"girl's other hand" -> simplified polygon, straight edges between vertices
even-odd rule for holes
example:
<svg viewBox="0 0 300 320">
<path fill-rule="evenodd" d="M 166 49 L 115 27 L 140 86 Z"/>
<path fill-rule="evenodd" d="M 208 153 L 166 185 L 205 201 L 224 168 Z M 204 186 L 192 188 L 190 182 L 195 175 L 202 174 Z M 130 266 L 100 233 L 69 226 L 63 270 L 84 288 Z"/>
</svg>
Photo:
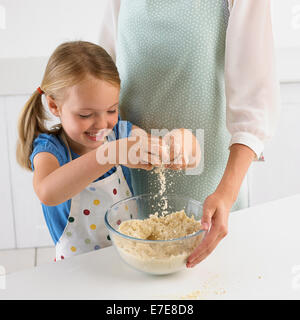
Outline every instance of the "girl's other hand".
<svg viewBox="0 0 300 320">
<path fill-rule="evenodd" d="M 168 146 L 170 153 L 170 163 L 165 165 L 165 167 L 175 170 L 180 170 L 190 168 L 194 168 L 198 166 L 200 162 L 201 158 L 201 154 L 200 145 L 197 139 L 190 130 L 182 128 L 180 129 L 175 129 L 171 131 L 163 137 L 163 142 Z"/>
</svg>

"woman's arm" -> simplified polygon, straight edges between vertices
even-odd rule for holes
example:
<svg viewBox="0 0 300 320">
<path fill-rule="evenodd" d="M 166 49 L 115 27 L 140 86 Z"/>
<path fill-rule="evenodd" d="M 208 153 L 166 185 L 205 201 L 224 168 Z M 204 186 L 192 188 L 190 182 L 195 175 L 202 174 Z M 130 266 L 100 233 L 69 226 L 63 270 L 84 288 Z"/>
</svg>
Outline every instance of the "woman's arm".
<svg viewBox="0 0 300 320">
<path fill-rule="evenodd" d="M 204 259 L 215 249 L 218 244 L 228 233 L 228 220 L 230 211 L 232 206 L 236 200 L 243 180 L 248 170 L 248 169 L 255 157 L 255 153 L 248 146 L 237 144 L 235 144 L 230 147 L 230 153 L 227 165 L 223 176 L 215 192 L 206 198 L 203 207 L 203 217 L 201 222 L 205 230 L 210 230 L 201 244 L 188 258 L 187 267 L 193 267 Z"/>
<path fill-rule="evenodd" d="M 252 1 L 234 0 L 230 14 L 227 31 L 226 40 L 225 63 L 226 115 L 226 119 L 227 127 L 232 137 L 230 145 L 237 143 L 246 145 L 254 151 L 258 159 L 264 148 L 265 142 L 271 139 L 274 135 L 278 120 L 280 111 L 279 82 L 277 77 L 271 16 L 271 0 Z"/>
<path fill-rule="evenodd" d="M 215 248 L 228 231 L 228 220 L 230 211 L 238 195 L 243 180 L 253 160 L 258 158 L 263 150 L 265 142 L 273 136 L 279 116 L 279 83 L 276 76 L 271 19 L 270 0 L 251 1 L 235 0 L 231 2 L 231 12 L 227 32 L 226 42 L 225 81 L 227 108 L 227 127 L 232 136 L 230 144 L 230 154 L 224 174 L 214 193 L 208 196 L 204 202 L 202 222 L 204 229 L 209 230 L 205 238 L 198 248 L 188 258 L 187 267 L 193 267 L 207 257 Z"/>
<path fill-rule="evenodd" d="M 242 183 L 249 168 L 256 156 L 253 150 L 246 146 L 241 144 L 233 144 L 230 148 L 230 153 L 226 168 L 222 178 L 216 190 L 216 193 L 223 197 L 230 208 L 234 203 L 237 199 Z"/>
</svg>

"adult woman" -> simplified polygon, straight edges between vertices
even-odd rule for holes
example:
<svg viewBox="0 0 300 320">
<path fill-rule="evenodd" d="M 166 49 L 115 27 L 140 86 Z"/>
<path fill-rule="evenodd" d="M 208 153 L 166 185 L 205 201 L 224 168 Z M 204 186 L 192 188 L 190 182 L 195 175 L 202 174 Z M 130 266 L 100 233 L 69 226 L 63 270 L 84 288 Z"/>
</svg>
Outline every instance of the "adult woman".
<svg viewBox="0 0 300 320">
<path fill-rule="evenodd" d="M 204 202 L 202 223 L 206 226 L 211 226 L 207 236 L 200 246 L 189 257 L 187 266 L 192 267 L 212 252 L 219 242 L 227 233 L 229 212 L 247 206 L 247 193 L 240 190 L 243 180 L 252 161 L 259 158 L 263 150 L 265 141 L 273 135 L 278 117 L 279 105 L 279 88 L 275 73 L 272 30 L 269 0 L 252 1 L 248 0 L 209 0 L 187 1 L 161 0 L 109 0 L 109 6 L 104 19 L 100 42 L 116 59 L 121 81 L 121 112 L 123 117 L 148 130 L 155 128 L 162 129 L 184 128 L 204 130 L 204 169 L 202 175 L 173 175 L 172 191 L 189 195 Z M 133 186 L 136 193 L 153 191 L 153 175 L 135 171 L 133 175 Z"/>
</svg>

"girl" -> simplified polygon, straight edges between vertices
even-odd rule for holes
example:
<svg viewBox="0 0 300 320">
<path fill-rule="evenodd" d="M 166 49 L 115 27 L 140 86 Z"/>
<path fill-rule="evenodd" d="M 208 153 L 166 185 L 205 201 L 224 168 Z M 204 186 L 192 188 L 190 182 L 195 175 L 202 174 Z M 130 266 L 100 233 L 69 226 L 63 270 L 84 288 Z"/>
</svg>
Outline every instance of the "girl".
<svg viewBox="0 0 300 320">
<path fill-rule="evenodd" d="M 79 41 L 61 44 L 49 59 L 41 86 L 35 91 L 26 104 L 21 114 L 18 127 L 19 135 L 17 150 L 17 160 L 22 167 L 34 171 L 33 187 L 42 204 L 43 213 L 52 238 L 56 246 L 56 260 L 108 246 L 111 242 L 105 227 L 103 218 L 106 211 L 112 204 L 133 194 L 130 175 L 128 167 L 149 170 L 155 165 L 159 165 L 163 154 L 158 137 L 141 138 L 145 132 L 127 121 L 122 121 L 118 114 L 118 106 L 120 82 L 116 66 L 105 50 L 95 44 Z M 45 123 L 47 119 L 42 100 L 43 93 L 46 98 L 50 112 L 55 116 L 60 118 L 60 124 L 48 130 Z M 115 146 L 116 154 L 115 160 L 99 164 L 99 150 L 107 146 Z M 140 138 L 140 158 L 123 160 L 134 142 L 129 136 Z M 147 143 L 152 146 L 157 146 L 150 152 L 147 148 Z"/>
</svg>

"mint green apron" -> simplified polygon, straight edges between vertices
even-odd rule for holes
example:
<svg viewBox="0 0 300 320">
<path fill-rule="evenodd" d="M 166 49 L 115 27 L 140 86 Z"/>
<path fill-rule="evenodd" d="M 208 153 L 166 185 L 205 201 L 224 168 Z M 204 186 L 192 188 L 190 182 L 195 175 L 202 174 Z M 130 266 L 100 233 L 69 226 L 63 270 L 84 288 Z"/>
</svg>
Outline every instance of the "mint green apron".
<svg viewBox="0 0 300 320">
<path fill-rule="evenodd" d="M 226 0 L 122 0 L 118 24 L 117 64 L 121 80 L 120 108 L 122 117 L 150 133 L 152 129 L 166 129 L 183 128 L 192 129 L 195 135 L 196 129 L 204 129 L 204 142 L 203 151 L 204 171 L 199 175 L 186 175 L 184 171 L 179 172 L 168 170 L 166 174 L 166 192 L 175 193 L 186 195 L 203 202 L 207 196 L 214 192 L 223 175 L 229 154 L 228 147 L 231 139 L 226 127 L 226 108 L 224 76 L 225 39 L 229 13 Z M 153 172 L 133 169 L 132 174 L 133 189 L 135 194 L 160 192 L 160 185 L 158 175 Z M 248 207 L 247 192 L 241 192 L 232 210 Z"/>
</svg>

